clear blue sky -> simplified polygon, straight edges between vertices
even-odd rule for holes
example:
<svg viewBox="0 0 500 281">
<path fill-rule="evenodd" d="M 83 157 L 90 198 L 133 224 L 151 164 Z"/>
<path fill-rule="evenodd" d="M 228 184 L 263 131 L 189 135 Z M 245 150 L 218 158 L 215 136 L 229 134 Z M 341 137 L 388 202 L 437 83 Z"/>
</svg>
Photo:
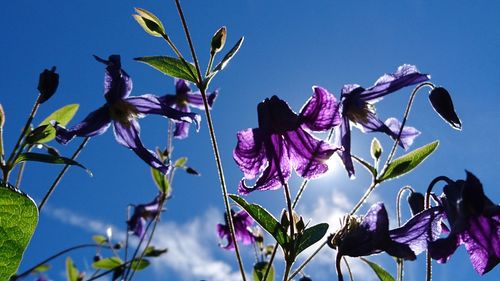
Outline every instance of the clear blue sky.
<svg viewBox="0 0 500 281">
<path fill-rule="evenodd" d="M 286 99 L 296 112 L 311 94 L 311 86 L 320 84 L 338 97 L 342 84 L 355 83 L 368 87 L 383 73 L 392 72 L 403 63 L 415 64 L 421 71 L 432 75 L 432 81 L 449 89 L 463 123 L 463 132 L 454 131 L 433 112 L 424 93 L 418 95 L 408 123 L 422 132 L 414 148 L 438 139 L 442 141 L 437 152 L 412 174 L 382 185 L 375 197 L 386 201 L 393 216 L 395 196 L 399 187 L 409 184 L 422 192 L 434 177 L 444 175 L 457 179 L 465 176 L 464 169 L 470 170 L 481 179 L 490 198 L 495 202 L 500 202 L 498 166 L 500 136 L 497 129 L 500 119 L 497 81 L 500 73 L 500 3 L 493 1 L 391 1 L 392 3 L 376 1 L 261 1 L 257 0 L 225 1 L 182 1 L 202 65 L 206 65 L 211 35 L 223 24 L 228 28 L 228 46 L 245 36 L 245 43 L 228 68 L 211 83 L 220 90 L 213 114 L 230 192 L 234 192 L 242 175 L 232 159 L 236 131 L 257 126 L 256 106 L 259 101 L 274 94 Z M 7 114 L 5 145 L 10 150 L 37 94 L 36 88 L 38 76 L 43 69 L 56 65 L 61 77 L 60 86 L 55 96 L 41 108 L 36 121 L 40 121 L 53 110 L 69 103 L 80 103 L 80 109 L 72 125 L 104 103 L 102 85 L 104 68 L 92 58 L 92 53 L 106 58 L 109 54 L 121 54 L 123 67 L 135 81 L 133 95 L 174 93 L 173 80 L 132 59 L 141 55 L 173 55 L 162 40 L 146 35 L 132 18 L 133 6 L 151 10 L 162 19 L 168 33 L 185 55 L 189 54 L 173 1 L 34 1 L 20 0 L 3 2 L 0 12 L 0 55 L 1 67 L 0 100 Z M 39 225 L 22 264 L 24 269 L 61 248 L 88 241 L 100 226 L 80 227 L 83 217 L 117 227 L 123 231 L 127 204 L 147 202 L 155 195 L 156 190 L 150 178 L 149 168 L 131 152 L 116 143 L 111 131 L 93 139 L 78 159 L 93 171 L 94 177 L 90 178 L 81 170 L 71 169 L 49 202 L 49 211 L 41 214 Z M 189 156 L 189 164 L 201 172 L 201 178 L 178 173 L 175 178 L 173 198 L 169 201 L 162 222 L 167 230 L 162 233 L 164 240 L 182 238 L 200 243 L 204 248 L 202 258 L 214 262 L 213 269 L 225 262 L 237 270 L 232 254 L 218 249 L 214 225 L 207 225 L 206 221 L 222 221 L 223 204 L 205 120 L 201 129 L 185 140 L 175 142 L 175 156 Z M 298 208 L 318 223 L 324 210 L 337 208 L 332 201 L 340 202 L 343 195 L 351 205 L 360 197 L 370 180 L 359 166 L 357 180 L 351 182 L 338 166 L 329 176 L 311 184 Z M 434 266 L 436 280 L 499 280 L 500 272 L 498 268 L 479 279 L 462 247 L 447 265 Z M 138 276 L 138 280 L 215 280 L 215 275 L 195 272 L 195 267 L 184 269 L 168 260 Z M 29 163 L 21 188 L 39 201 L 60 168 Z M 148 147 L 165 146 L 167 123 L 162 118 L 149 117 L 141 121 L 142 137 Z M 401 116 L 410 91 L 406 89 L 386 98 L 376 106 L 381 119 Z M 326 262 L 317 262 L 307 272 L 317 281 L 335 279 L 332 252 L 324 255 Z M 251 194 L 248 199 L 266 206 L 277 215 L 282 207 L 282 191 Z M 364 135 L 355 130 L 353 152 L 369 159 L 369 143 L 374 135 Z M 422 279 L 424 269 L 423 256 L 408 266 L 408 280 Z M 73 255 L 78 266 L 83 269 L 91 263 L 92 252 L 78 252 Z M 53 280 L 62 280 L 63 259 L 57 261 L 49 275 Z M 253 254 L 251 248 L 244 248 L 246 269 L 250 272 Z M 68 156 L 81 140 L 76 140 L 67 147 L 56 146 Z M 377 135 L 388 152 L 390 143 L 386 136 Z M 292 181 L 292 188 L 296 193 L 299 181 Z M 390 270 L 394 268 L 389 259 L 384 259 Z M 190 237 L 201 233 L 207 237 Z"/>
</svg>

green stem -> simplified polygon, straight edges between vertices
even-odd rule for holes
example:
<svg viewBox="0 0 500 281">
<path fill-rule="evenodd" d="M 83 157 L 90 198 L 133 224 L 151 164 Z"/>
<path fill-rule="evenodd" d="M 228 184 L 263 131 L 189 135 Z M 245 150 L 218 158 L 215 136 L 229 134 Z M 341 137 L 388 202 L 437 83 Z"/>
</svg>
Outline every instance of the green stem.
<svg viewBox="0 0 500 281">
<path fill-rule="evenodd" d="M 38 263 L 34 266 L 32 267 L 20 274 L 12 276 L 9 281 L 14 281 L 19 279 L 30 274 L 33 270 L 42 265 L 47 263 L 52 260 L 60 256 L 72 251 L 83 248 L 95 247 L 96 248 L 109 248 L 109 246 L 105 246 L 97 244 L 83 244 L 75 246 L 63 250 L 57 253 Z"/>
<path fill-rule="evenodd" d="M 0 168 L 2 168 L 2 171 L 5 164 L 4 155 L 3 135 L 3 127 L 0 123 Z M 2 122 L 1 120 L 0 122 Z"/>
<path fill-rule="evenodd" d="M 23 162 L 20 167 L 18 172 L 16 181 L 15 185 L 17 189 L 19 189 L 21 184 L 22 178 L 24 171 L 26 163 L 27 162 Z M 34 145 L 30 145 L 27 152 L 30 152 L 32 150 L 33 146 Z"/>
<path fill-rule="evenodd" d="M 218 147 L 214 128 L 207 98 L 205 85 L 203 85 L 203 81 L 199 64 L 186 21 L 179 0 L 175 0 L 176 5 L 182 24 L 189 46 L 193 59 L 197 73 L 198 81 L 197 85 L 200 91 L 204 105 L 205 113 L 213 150 L 221 187 L 229 227 L 231 238 L 234 242 L 235 246 L 235 252 L 243 281 L 246 281 L 246 278 L 243 264 L 235 234 L 229 199 L 221 160 Z"/>
<path fill-rule="evenodd" d="M 192 72 L 191 68 L 189 65 L 189 64 L 184 58 L 181 53 L 175 45 L 171 40 L 168 35 L 164 34 L 162 34 L 162 36 L 167 43 L 171 48 L 177 56 L 182 62 L 186 67 L 186 68 L 190 73 L 192 77 L 196 77 L 196 74 Z"/>
<path fill-rule="evenodd" d="M 66 164 L 60 172 L 52 184 L 42 200 L 38 207 L 38 211 L 40 212 L 47 201 L 50 197 L 61 180 L 71 165 L 67 164 Z M 74 153 L 71 158 L 71 160 L 75 160 L 79 155 L 80 153 L 89 141 L 91 137 L 86 137 Z"/>
<path fill-rule="evenodd" d="M 216 54 L 215 52 L 211 52 L 210 55 L 210 56 L 208 64 L 205 75 L 206 77 L 210 75 L 214 59 Z"/>
<path fill-rule="evenodd" d="M 397 195 L 396 204 L 396 214 L 398 226 L 399 228 L 401 225 L 401 197 L 405 191 L 410 190 L 408 191 L 413 191 L 413 189 L 409 186 L 405 186 L 399 190 Z M 402 281 L 403 279 L 404 261 L 401 257 L 396 259 L 397 263 L 397 281 Z"/>
</svg>

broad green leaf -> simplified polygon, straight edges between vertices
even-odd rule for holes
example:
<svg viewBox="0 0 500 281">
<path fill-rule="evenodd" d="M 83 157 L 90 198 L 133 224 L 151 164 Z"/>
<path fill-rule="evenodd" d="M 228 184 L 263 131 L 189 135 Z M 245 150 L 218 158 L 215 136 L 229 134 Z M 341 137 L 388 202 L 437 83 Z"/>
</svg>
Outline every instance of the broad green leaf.
<svg viewBox="0 0 500 281">
<path fill-rule="evenodd" d="M 65 157 L 60 157 L 52 155 L 28 152 L 26 153 L 21 153 L 17 159 L 15 160 L 14 164 L 17 164 L 26 161 L 31 161 L 48 163 L 53 164 L 59 164 L 74 165 L 82 168 L 83 169 L 92 176 L 92 175 L 91 171 L 78 162 Z"/>
<path fill-rule="evenodd" d="M 382 147 L 378 139 L 374 137 L 371 143 L 371 154 L 372 158 L 376 161 L 378 161 L 383 151 Z"/>
<path fill-rule="evenodd" d="M 168 249 L 167 248 L 161 249 L 157 249 L 153 246 L 150 246 L 145 249 L 144 254 L 145 257 L 158 257 L 166 253 L 167 253 Z"/>
<path fill-rule="evenodd" d="M 81 280 L 79 271 L 78 270 L 75 266 L 71 258 L 72 257 L 67 257 L 66 262 L 66 273 L 67 281 L 77 281 Z"/>
<path fill-rule="evenodd" d="M 195 66 L 190 63 L 184 61 L 184 62 L 179 59 L 165 56 L 152 56 L 148 57 L 143 57 L 135 58 L 135 60 L 145 63 L 152 67 L 169 76 L 179 78 L 190 81 L 196 83 L 196 79 L 194 75 L 196 74 L 196 70 Z"/>
<path fill-rule="evenodd" d="M 244 40 L 244 37 L 241 37 L 238 41 L 233 47 L 224 57 L 219 64 L 216 65 L 213 71 L 215 73 L 220 71 L 224 69 L 230 61 L 233 58 L 240 48 Z"/>
<path fill-rule="evenodd" d="M 65 127 L 71 120 L 74 116 L 78 110 L 79 106 L 79 104 L 69 104 L 57 110 L 52 113 L 39 124 L 39 126 L 44 125 L 50 124 L 51 121 L 55 121 L 60 125 Z"/>
<path fill-rule="evenodd" d="M 30 197 L 17 191 L 10 189 L 0 182 L 0 280 L 8 280 L 17 270 L 22 258 L 24 252 L 36 228 L 38 220 L 38 210 L 36 205 Z"/>
<path fill-rule="evenodd" d="M 175 161 L 174 166 L 178 168 L 184 167 L 188 160 L 188 158 L 186 157 L 182 157 L 180 158 L 179 158 Z"/>
<path fill-rule="evenodd" d="M 123 262 L 120 258 L 116 257 L 109 257 L 111 258 L 106 258 L 92 263 L 92 267 L 96 269 L 100 269 L 109 270 L 113 269 L 123 264 Z"/>
<path fill-rule="evenodd" d="M 277 220 L 266 210 L 262 207 L 256 204 L 250 204 L 240 197 L 236 195 L 228 195 L 233 200 L 239 205 L 262 227 L 270 234 L 274 237 L 279 244 L 284 248 L 286 248 L 287 241 L 289 240 L 285 230 Z"/>
<path fill-rule="evenodd" d="M 151 171 L 152 177 L 156 185 L 160 191 L 168 195 L 170 192 L 170 188 L 171 190 L 170 184 L 165 175 L 158 170 L 154 168 L 151 168 Z"/>
<path fill-rule="evenodd" d="M 395 178 L 400 176 L 409 172 L 415 168 L 425 160 L 430 154 L 434 152 L 438 145 L 440 141 L 435 141 L 426 145 L 416 149 L 407 154 L 392 161 L 385 170 L 378 180 L 380 182 L 389 179 Z"/>
<path fill-rule="evenodd" d="M 135 11 L 138 13 L 133 15 L 134 19 L 138 22 L 145 31 L 151 35 L 157 37 L 161 37 L 166 34 L 164 27 L 162 23 L 155 15 L 148 11 L 140 8 L 135 8 Z"/>
<path fill-rule="evenodd" d="M 296 255 L 299 255 L 298 254 L 323 238 L 327 231 L 329 226 L 327 223 L 321 223 L 306 229 L 303 233 L 299 238 L 296 245 Z"/>
<path fill-rule="evenodd" d="M 268 274 L 266 279 L 264 280 L 264 276 L 269 265 L 269 263 L 267 262 L 259 262 L 254 265 L 253 272 L 253 280 L 255 281 L 274 281 L 275 277 L 274 266 L 273 268 L 272 264 Z"/>
<path fill-rule="evenodd" d="M 54 127 L 53 126 L 49 124 L 49 125 L 45 124 L 38 127 L 32 130 L 26 137 L 26 141 L 28 144 L 43 143 L 50 141 L 54 139 L 56 135 L 56 131 Z"/>
<path fill-rule="evenodd" d="M 378 176 L 377 175 L 377 170 L 371 165 L 367 162 L 361 158 L 354 155 L 351 155 L 353 159 L 354 159 L 359 163 L 365 167 L 373 176 L 374 177 Z"/>
<path fill-rule="evenodd" d="M 144 269 L 150 265 L 150 262 L 148 260 L 144 259 L 138 260 L 140 259 L 136 259 L 131 262 L 131 266 L 133 270 L 139 271 Z"/>
<path fill-rule="evenodd" d="M 108 240 L 105 236 L 101 235 L 96 235 L 92 236 L 92 238 L 97 244 L 102 245 L 107 243 L 108 241 Z"/>
<path fill-rule="evenodd" d="M 362 260 L 370 266 L 371 268 L 376 274 L 380 281 L 394 281 L 395 279 L 383 268 L 377 264 L 367 260 L 368 259 L 363 258 L 359 258 Z"/>
</svg>

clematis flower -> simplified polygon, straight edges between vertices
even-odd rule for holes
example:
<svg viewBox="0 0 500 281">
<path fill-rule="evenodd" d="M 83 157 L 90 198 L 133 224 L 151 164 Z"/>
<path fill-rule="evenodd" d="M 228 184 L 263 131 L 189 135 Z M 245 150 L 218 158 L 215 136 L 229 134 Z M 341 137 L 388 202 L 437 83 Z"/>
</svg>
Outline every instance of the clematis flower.
<svg viewBox="0 0 500 281">
<path fill-rule="evenodd" d="M 255 242 L 255 236 L 252 231 L 251 226 L 253 225 L 254 221 L 249 215 L 246 211 L 242 210 L 236 213 L 231 209 L 231 215 L 233 220 L 235 235 L 236 240 L 241 242 L 245 245 L 249 245 Z M 219 237 L 227 240 L 227 245 L 222 247 L 228 250 L 232 250 L 235 248 L 235 244 L 230 234 L 229 225 L 227 218 L 225 213 L 225 224 L 217 224 L 217 232 Z"/>
<path fill-rule="evenodd" d="M 444 188 L 444 194 L 440 199 L 442 205 L 451 229 L 447 237 L 438 239 L 430 243 L 429 248 L 429 252 L 432 258 L 437 260 L 442 263 L 446 262 L 460 245 L 464 244 L 466 249 L 470 256 L 471 263 L 477 272 L 482 275 L 490 271 L 500 262 L 500 206 L 493 203 L 489 198 L 485 196 L 482 185 L 478 178 L 466 170 L 466 180 L 450 181 Z"/>
<path fill-rule="evenodd" d="M 337 248 L 337 267 L 339 280 L 344 280 L 340 271 L 340 263 L 342 256 L 360 257 L 379 253 L 383 251 L 387 252 L 389 255 L 407 260 L 414 260 L 418 254 L 427 249 L 427 242 L 429 237 L 437 237 L 441 231 L 439 222 L 442 215 L 442 210 L 438 207 L 434 207 L 421 212 L 413 217 L 406 223 L 402 226 L 393 230 L 389 230 L 389 221 L 387 212 L 383 203 L 377 203 L 372 206 L 364 217 L 360 220 L 355 217 L 351 217 L 334 241 L 329 241 L 329 246 L 333 248 Z"/>
<path fill-rule="evenodd" d="M 350 177 L 353 177 L 355 173 L 350 151 L 351 149 L 351 142 L 350 123 L 360 127 L 363 132 L 381 132 L 390 136 L 391 138 L 396 139 L 402 124 L 396 118 L 390 118 L 383 122 L 376 116 L 373 104 L 388 94 L 392 93 L 404 87 L 430 80 L 430 75 L 419 73 L 415 66 L 406 64 L 399 67 L 394 74 L 386 74 L 379 78 L 372 87 L 366 89 L 356 84 L 352 84 L 344 85 L 341 94 L 341 107 L 342 123 L 336 128 L 335 135 L 335 145 L 342 145 L 343 149 L 338 151 L 344 165 Z M 413 143 L 414 138 L 421 133 L 413 127 L 405 127 L 402 132 L 399 145 L 406 149 Z"/>
<path fill-rule="evenodd" d="M 338 104 L 334 96 L 330 94 L 327 90 L 320 87 L 313 87 L 313 95 L 302 108 L 298 115 L 290 109 L 287 103 L 276 96 L 266 99 L 257 106 L 259 127 L 238 132 L 237 137 L 237 145 L 233 152 L 233 157 L 244 174 L 238 188 L 239 194 L 247 194 L 254 190 L 268 190 L 277 189 L 287 181 L 291 173 L 292 166 L 300 176 L 307 179 L 316 177 L 326 172 L 329 168 L 325 162 L 338 149 L 328 143 L 320 140 L 311 135 L 309 131 L 324 131 L 332 128 L 340 123 L 340 117 L 338 111 Z M 244 179 L 252 179 L 261 173 L 253 187 L 248 187 Z"/>
<path fill-rule="evenodd" d="M 162 105 L 158 97 L 151 95 L 145 95 L 134 97 L 129 97 L 132 90 L 132 81 L 127 73 L 121 69 L 120 55 L 111 55 L 107 61 L 95 56 L 96 60 L 107 65 L 106 69 L 104 83 L 104 96 L 106 100 L 105 104 L 95 111 L 90 113 L 84 120 L 70 129 L 67 129 L 57 126 L 57 134 L 56 138 L 59 143 L 66 144 L 76 136 L 83 137 L 90 137 L 103 134 L 113 122 L 114 134 L 117 142 L 126 147 L 132 150 L 146 163 L 164 173 L 168 173 L 168 166 L 163 163 L 152 151 L 145 148 L 140 139 L 140 128 L 137 119 L 149 114 L 155 114 L 164 116 L 177 121 L 199 123 L 200 117 L 193 113 L 187 113 L 178 111 L 167 106 Z"/>
<path fill-rule="evenodd" d="M 132 231 L 134 236 L 141 238 L 144 236 L 146 229 L 146 223 L 148 219 L 153 219 L 157 216 L 160 211 L 160 194 L 152 202 L 145 204 L 141 204 L 134 206 L 134 210 L 133 214 L 129 220 L 127 221 L 128 231 Z"/>
<path fill-rule="evenodd" d="M 199 91 L 193 93 L 190 88 L 189 82 L 181 79 L 176 79 L 175 82 L 176 95 L 166 95 L 159 98 L 163 106 L 167 106 L 186 113 L 190 113 L 190 107 L 194 107 L 199 109 L 204 110 L 204 105 L 202 97 Z M 174 137 L 179 139 L 183 139 L 187 137 L 189 132 L 189 123 L 183 122 L 176 122 L 175 125 Z M 214 101 L 218 95 L 218 91 L 214 91 L 207 95 L 208 104 L 211 109 Z"/>
</svg>

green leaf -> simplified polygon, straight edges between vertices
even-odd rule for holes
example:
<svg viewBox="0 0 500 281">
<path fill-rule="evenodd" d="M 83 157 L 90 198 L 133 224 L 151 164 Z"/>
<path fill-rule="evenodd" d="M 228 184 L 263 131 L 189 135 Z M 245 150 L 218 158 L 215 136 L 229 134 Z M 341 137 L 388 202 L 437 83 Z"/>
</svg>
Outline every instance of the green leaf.
<svg viewBox="0 0 500 281">
<path fill-rule="evenodd" d="M 10 276 L 16 272 L 20 263 L 24 252 L 35 230 L 38 220 L 38 210 L 36 205 L 30 197 L 17 191 L 10 189 L 0 182 L 0 280 L 9 280 Z"/>
<path fill-rule="evenodd" d="M 71 258 L 72 257 L 67 257 L 66 262 L 66 273 L 67 281 L 79 281 L 83 279 L 81 277 L 80 279 L 80 274 L 78 270 L 75 266 Z"/>
<path fill-rule="evenodd" d="M 259 262 L 254 265 L 252 276 L 253 274 L 253 280 L 255 281 L 274 281 L 275 277 L 274 267 L 271 264 L 267 278 L 264 280 L 264 276 L 269 265 L 269 263 L 267 262 Z"/>
<path fill-rule="evenodd" d="M 54 164 L 61 164 L 72 165 L 77 166 L 83 169 L 92 176 L 92 175 L 91 171 L 78 162 L 65 157 L 61 157 L 52 155 L 36 153 L 28 152 L 26 153 L 21 153 L 15 161 L 14 164 L 17 164 L 26 161 L 31 161 L 47 163 Z"/>
<path fill-rule="evenodd" d="M 244 40 L 244 37 L 241 37 L 238 41 L 233 47 L 224 57 L 218 65 L 216 65 L 213 71 L 214 74 L 224 69 L 230 61 L 233 58 L 240 48 Z"/>
<path fill-rule="evenodd" d="M 152 67 L 169 76 L 174 77 L 180 78 L 186 80 L 196 83 L 196 79 L 194 75 L 196 74 L 196 69 L 194 65 L 185 61 L 184 62 L 179 59 L 165 56 L 152 56 L 148 57 L 143 57 L 135 58 L 135 60 L 145 63 Z"/>
<path fill-rule="evenodd" d="M 371 268 L 376 274 L 380 281 L 394 281 L 395 279 L 383 268 L 377 264 L 367 260 L 368 259 L 363 258 L 359 258 L 362 260 L 370 266 Z"/>
<path fill-rule="evenodd" d="M 153 180 L 160 191 L 168 195 L 170 192 L 171 187 L 170 184 L 165 175 L 158 170 L 154 168 L 151 168 L 151 173 Z"/>
<path fill-rule="evenodd" d="M 106 237 L 102 235 L 94 235 L 93 237 L 92 235 L 92 239 L 96 242 L 96 244 L 102 245 L 108 243 L 108 241 L 107 237 Z"/>
<path fill-rule="evenodd" d="M 52 113 L 40 123 L 38 127 L 30 133 L 27 139 L 27 142 L 32 144 L 35 143 L 45 143 L 50 141 L 54 139 L 56 135 L 56 131 L 54 127 L 49 122 L 54 121 L 58 124 L 63 127 L 67 126 L 78 110 L 80 104 L 69 104 L 57 110 Z"/>
<path fill-rule="evenodd" d="M 299 238 L 296 245 L 296 255 L 299 255 L 298 254 L 323 238 L 327 231 L 329 226 L 327 223 L 321 223 L 306 229 Z"/>
<path fill-rule="evenodd" d="M 139 8 L 135 8 L 135 11 L 138 13 L 133 15 L 134 18 L 145 31 L 151 35 L 157 37 L 161 37 L 166 34 L 164 27 L 161 21 L 152 13 L 146 10 Z"/>
<path fill-rule="evenodd" d="M 157 249 L 153 246 L 150 246 L 146 248 L 144 252 L 144 256 L 149 257 L 158 257 L 166 253 L 167 253 L 168 249 L 167 248 L 161 249 Z"/>
<path fill-rule="evenodd" d="M 150 262 L 148 260 L 144 259 L 138 260 L 140 259 L 136 259 L 131 262 L 131 266 L 133 270 L 139 271 L 144 269 L 150 265 Z"/>
<path fill-rule="evenodd" d="M 47 125 L 42 125 L 32 130 L 26 137 L 26 143 L 31 144 L 40 143 L 44 143 L 50 141 L 54 139 L 56 135 L 56 131 L 55 128 L 51 125 L 49 125 L 45 124 Z"/>
<path fill-rule="evenodd" d="M 256 204 L 250 204 L 240 197 L 236 195 L 228 195 L 233 200 L 239 205 L 262 227 L 270 234 L 274 237 L 279 244 L 284 248 L 286 248 L 288 239 L 289 238 L 285 230 L 279 222 L 266 210 L 262 207 Z"/>
<path fill-rule="evenodd" d="M 374 137 L 371 143 L 371 155 L 374 160 L 377 161 L 379 160 L 381 155 L 382 155 L 383 150 L 381 145 L 378 139 Z"/>
<path fill-rule="evenodd" d="M 186 157 L 183 157 L 179 158 L 175 161 L 174 166 L 178 168 L 180 168 L 184 167 L 188 160 L 188 158 Z"/>
<path fill-rule="evenodd" d="M 118 267 L 123 264 L 123 262 L 120 258 L 116 257 L 109 257 L 111 258 L 106 258 L 92 263 L 92 267 L 96 269 L 99 269 L 110 270 L 115 268 Z"/>
<path fill-rule="evenodd" d="M 50 269 L 50 265 L 48 264 L 43 264 L 39 266 L 32 270 L 32 272 L 45 272 L 49 270 Z"/>
<path fill-rule="evenodd" d="M 357 155 L 351 154 L 352 158 L 356 160 L 356 161 L 362 165 L 375 177 L 377 176 L 377 172 L 376 168 L 371 165 L 367 162 L 361 158 L 356 156 Z"/>
<path fill-rule="evenodd" d="M 396 159 L 389 164 L 383 173 L 378 180 L 380 182 L 390 179 L 398 177 L 409 172 L 415 168 L 425 160 L 430 154 L 434 152 L 440 142 L 436 140 L 433 142 L 421 147 L 416 149 L 405 155 Z"/>
</svg>

